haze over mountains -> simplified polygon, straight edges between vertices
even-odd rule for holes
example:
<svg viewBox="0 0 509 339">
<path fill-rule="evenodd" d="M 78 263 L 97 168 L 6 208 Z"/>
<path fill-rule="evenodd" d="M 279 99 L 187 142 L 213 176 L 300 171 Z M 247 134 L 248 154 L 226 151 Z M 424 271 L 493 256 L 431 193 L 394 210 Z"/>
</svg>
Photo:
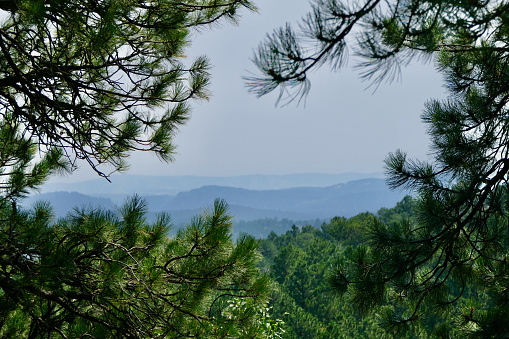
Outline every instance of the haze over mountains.
<svg viewBox="0 0 509 339">
<path fill-rule="evenodd" d="M 154 217 L 156 213 L 164 211 L 170 213 L 175 224 L 182 225 L 211 205 L 215 199 L 220 198 L 228 202 L 232 214 L 237 221 L 270 218 L 305 220 L 327 219 L 336 216 L 350 217 L 362 212 L 376 212 L 382 207 L 392 207 L 404 197 L 405 193 L 390 191 L 381 175 L 348 173 L 340 175 L 316 174 L 305 174 L 281 176 L 204 177 L 157 177 L 128 175 L 114 177 L 111 184 L 101 179 L 69 184 L 53 184 L 43 187 L 43 193 L 32 195 L 24 204 L 28 206 L 37 200 L 47 200 L 51 202 L 58 217 L 64 216 L 75 207 L 91 206 L 112 209 L 122 204 L 126 197 L 136 192 L 147 200 L 150 218 Z M 367 176 L 375 176 L 375 178 L 362 178 Z"/>
<path fill-rule="evenodd" d="M 122 194 L 159 195 L 163 194 L 174 195 L 184 191 L 211 185 L 233 187 L 255 190 L 273 190 L 297 187 L 324 187 L 355 180 L 371 178 L 383 178 L 383 173 L 348 173 L 336 174 L 307 173 L 303 174 L 273 175 L 214 176 L 151 176 L 124 174 L 111 175 L 111 183 L 102 178 L 70 183 L 46 183 L 39 192 L 44 193 L 60 191 L 77 192 L 90 195 L 109 195 Z"/>
</svg>

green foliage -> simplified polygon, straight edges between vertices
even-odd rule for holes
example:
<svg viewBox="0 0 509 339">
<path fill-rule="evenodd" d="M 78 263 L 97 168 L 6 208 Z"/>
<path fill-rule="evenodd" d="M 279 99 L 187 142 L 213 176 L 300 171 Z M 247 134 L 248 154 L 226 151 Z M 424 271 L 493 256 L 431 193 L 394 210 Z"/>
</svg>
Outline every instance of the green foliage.
<svg viewBox="0 0 509 339">
<path fill-rule="evenodd" d="M 336 273 L 339 267 L 344 267 L 348 258 L 352 258 L 359 253 L 365 253 L 368 239 L 367 234 L 376 217 L 370 213 L 363 213 L 349 219 L 337 217 L 317 228 L 309 225 L 301 228 L 295 227 L 280 236 L 272 233 L 260 242 L 260 250 L 264 258 L 260 263 L 261 269 L 274 279 L 278 288 L 272 292 L 270 302 L 275 317 L 285 319 L 285 331 L 284 338 L 328 338 L 332 337 L 345 338 L 392 338 L 379 324 L 377 319 L 362 316 L 358 309 L 346 298 L 339 298 L 333 288 L 342 285 L 344 289 L 348 288 L 348 282 L 345 278 L 341 280 Z M 398 216 L 401 212 L 401 206 L 405 206 L 410 200 L 406 198 L 393 209 L 382 209 L 377 213 L 389 216 Z M 400 338 L 426 337 L 425 332 L 411 330 Z"/>
<path fill-rule="evenodd" d="M 228 301 L 228 307 L 224 308 L 223 314 L 226 315 L 226 319 L 242 318 L 246 318 L 246 312 L 255 312 L 255 315 L 251 314 L 249 315 L 251 327 L 247 330 L 239 327 L 233 328 L 233 332 L 228 333 L 240 338 L 246 338 L 257 337 L 264 333 L 268 339 L 281 339 L 286 331 L 283 329 L 285 322 L 281 319 L 272 319 L 270 312 L 272 307 L 269 307 L 261 303 L 257 305 L 253 303 L 252 299 L 242 298 L 238 298 Z"/>
<path fill-rule="evenodd" d="M 400 151 L 390 155 L 386 162 L 389 175 L 389 183 L 394 187 L 405 187 L 413 190 L 419 195 L 416 204 L 416 220 L 374 225 L 371 230 L 371 251 L 362 266 L 371 268 L 375 282 L 366 275 L 353 274 L 348 280 L 362 282 L 352 284 L 352 291 L 366 292 L 369 288 L 384 290 L 380 300 L 390 299 L 396 294 L 399 298 L 390 302 L 401 307 L 385 319 L 389 327 L 397 328 L 412 322 L 422 321 L 423 315 L 444 314 L 457 318 L 456 332 L 464 336 L 507 337 L 506 296 L 508 274 L 506 261 L 509 248 L 507 221 L 507 136 L 507 87 L 505 69 L 506 52 L 495 47 L 491 41 L 484 41 L 479 49 L 460 53 L 442 52 L 440 60 L 452 96 L 446 101 L 430 101 L 423 116 L 424 121 L 428 124 L 435 156 L 432 163 L 407 160 L 405 154 Z M 472 299 L 482 296 L 483 304 L 467 307 Z M 353 266 L 360 265 L 352 261 Z"/>
<path fill-rule="evenodd" d="M 366 212 L 348 219 L 343 217 L 334 217 L 328 224 L 324 223 L 321 227 L 323 232 L 327 235 L 340 242 L 344 245 L 352 245 L 356 246 L 365 242 L 365 234 L 370 223 L 372 222 L 374 215 L 368 212 Z"/>
<path fill-rule="evenodd" d="M 322 225 L 320 229 L 310 226 L 293 229 L 280 236 L 273 233 L 261 241 L 260 247 L 263 258 L 259 266 L 275 280 L 277 288 L 271 294 L 270 302 L 274 316 L 285 320 L 285 338 L 328 338 L 335 336 L 342 338 L 411 338 L 504 337 L 506 312 L 503 306 L 507 299 L 507 293 L 503 275 L 491 282 L 493 274 L 505 269 L 505 261 L 496 265 L 488 260 L 479 258 L 472 269 L 442 277 L 435 288 L 422 292 L 408 288 L 413 279 L 418 279 L 425 288 L 435 283 L 425 274 L 433 269 L 438 261 L 426 262 L 426 256 L 416 257 L 414 261 L 423 261 L 420 268 L 409 271 L 403 246 L 410 252 L 409 244 L 415 240 L 420 207 L 418 200 L 406 197 L 393 208 L 381 208 L 376 215 L 363 213 L 349 219 L 337 217 Z M 331 230 L 345 230 L 344 236 L 332 237 Z M 413 248 L 422 250 L 423 243 L 416 243 Z M 427 300 L 422 300 L 423 293 L 427 293 Z M 389 267 L 393 276 L 387 276 Z"/>
<path fill-rule="evenodd" d="M 37 151 L 37 145 L 24 136 L 24 132 L 19 123 L 18 124 L 11 114 L 7 114 L 3 120 L 0 120 L 0 142 L 2 146 L 0 149 L 0 193 L 0 201 L 8 200 L 15 201 L 27 195 L 30 189 L 34 189 L 43 183 L 49 175 L 61 172 L 67 172 L 70 168 L 70 164 L 64 157 L 62 149 L 58 148 L 53 148 L 48 151 L 37 162 L 33 161 Z"/>
<path fill-rule="evenodd" d="M 73 0 L 69 1 L 8 0 L 0 2 L 0 8 L 8 13 L 0 28 L 0 108 L 2 120 L 17 124 L 44 151 L 59 147 L 75 169 L 77 159 L 83 159 L 100 174 L 107 175 L 100 165 L 106 163 L 113 167 L 108 170 L 124 170 L 129 151 L 144 150 L 155 152 L 163 161 L 171 161 L 175 148 L 173 138 L 179 127 L 187 121 L 190 111 L 188 101 L 208 98 L 209 62 L 203 55 L 187 65 L 182 62 L 193 31 L 225 20 L 234 21 L 239 8 L 256 9 L 248 0 L 179 1 L 169 0 L 145 1 L 118 0 L 108 1 Z"/>
<path fill-rule="evenodd" d="M 347 58 L 347 46 L 353 44 L 361 60 L 358 65 L 364 77 L 378 83 L 384 79 L 391 80 L 403 66 L 416 57 L 434 58 L 449 90 L 449 99 L 440 101 L 430 99 L 422 116 L 431 137 L 432 161 L 407 160 L 406 154 L 399 150 L 389 155 L 386 164 L 389 186 L 413 191 L 415 211 L 410 213 L 404 208 L 393 216 L 384 211 L 369 227 L 369 241 L 367 245 L 349 249 L 331 282 L 362 312 L 377 313 L 387 332 L 399 337 L 415 329 L 437 327 L 427 336 L 501 338 L 509 336 L 507 311 L 509 231 L 508 226 L 508 175 L 509 171 L 508 126 L 509 74 L 506 67 L 509 59 L 508 1 L 387 1 L 372 0 L 348 3 L 335 0 L 317 0 L 312 5 L 312 12 L 303 20 L 298 33 L 288 26 L 275 32 L 260 47 L 254 59 L 262 75 L 248 80 L 248 86 L 259 96 L 278 88 L 291 99 L 309 91 L 308 72 L 329 62 L 334 70 L 343 65 Z M 344 219 L 334 227 L 349 232 Z M 358 39 L 349 39 L 354 33 Z"/>
<path fill-rule="evenodd" d="M 397 203 L 395 207 L 389 209 L 387 208 L 381 208 L 377 213 L 377 218 L 384 223 L 389 224 L 398 221 L 416 219 L 415 211 L 416 205 L 416 200 L 409 196 L 405 196 L 403 200 Z"/>
<path fill-rule="evenodd" d="M 189 116 L 189 100 L 207 99 L 209 78 L 207 58 L 199 57 L 188 65 L 183 64 L 185 47 L 193 30 L 226 20 L 235 21 L 239 8 L 256 9 L 249 1 L 179 1 L 167 0 L 145 1 L 117 0 L 108 1 L 8 0 L 0 2 L 4 18 L 0 27 L 0 338 L 112 338 L 251 337 L 277 337 L 281 331 L 281 322 L 271 320 L 265 311 L 270 282 L 256 267 L 259 257 L 256 239 L 244 235 L 232 241 L 232 221 L 225 202 L 216 201 L 213 208 L 197 217 L 174 237 L 169 239 L 170 217 L 162 213 L 152 225 L 146 221 L 147 208 L 144 201 L 135 196 L 116 211 L 93 209 L 78 210 L 57 221 L 48 203 L 38 203 L 29 210 L 21 209 L 18 203 L 29 191 L 38 187 L 52 174 L 77 169 L 78 160 L 84 160 L 100 175 L 107 177 L 103 164 L 113 171 L 126 169 L 125 160 L 133 150 L 152 151 L 165 161 L 171 161 L 174 150 L 173 136 Z M 232 312 L 231 299 L 242 305 Z"/>
<path fill-rule="evenodd" d="M 4 147 L 1 154 L 4 181 L 0 203 L 0 337 L 95 337 L 99 338 L 196 337 L 235 337 L 237 333 L 251 333 L 253 337 L 266 337 L 280 332 L 280 325 L 256 311 L 266 304 L 269 281 L 256 267 L 258 242 L 252 237 L 242 236 L 234 243 L 231 236 L 232 224 L 225 202 L 216 201 L 213 210 L 197 217 L 173 239 L 167 237 L 170 225 L 170 217 L 162 213 L 152 225 L 146 222 L 147 205 L 136 196 L 129 200 L 116 212 L 100 210 L 76 210 L 66 217 L 55 222 L 51 208 L 47 203 L 38 203 L 30 210 L 19 209 L 17 203 L 30 189 L 39 185 L 51 174 L 69 167 L 60 147 L 50 150 L 39 160 L 35 161 L 36 147 L 32 140 L 24 138 L 23 130 L 17 125 L 5 123 L 0 130 Z M 232 297 L 242 300 L 246 305 L 242 314 L 228 315 L 228 302 Z M 253 326 L 266 320 L 270 327 Z"/>
<path fill-rule="evenodd" d="M 18 337 L 77 337 L 88 336 L 106 338 L 133 337 L 138 338 L 159 337 L 230 336 L 245 332 L 261 338 L 268 332 L 260 325 L 268 317 L 256 311 L 265 305 L 268 285 L 267 278 L 259 274 L 257 268 L 257 242 L 251 237 L 241 237 L 235 244 L 231 239 L 231 220 L 224 202 L 216 201 L 213 210 L 198 217 L 174 238 L 166 237 L 171 222 L 167 215 L 161 215 L 155 223 L 150 225 L 145 222 L 146 205 L 136 196 L 126 202 L 118 213 L 99 210 L 78 210 L 53 225 L 49 205 L 39 204 L 29 211 L 20 210 L 14 211 L 6 203 L 0 208 L 4 220 L 1 232 L 0 262 L 0 335 L 4 337 L 15 331 Z M 240 303 L 249 303 L 239 312 L 232 312 L 226 305 L 233 297 Z M 272 323 L 271 332 L 278 332 L 280 325 Z M 252 327 L 256 319 L 260 319 L 255 332 Z"/>
<path fill-rule="evenodd" d="M 377 85 L 384 80 L 390 81 L 399 75 L 400 68 L 415 59 L 429 60 L 438 53 L 444 52 L 452 55 L 465 54 L 473 55 L 472 50 L 488 56 L 490 50 L 505 53 L 507 48 L 508 24 L 507 13 L 508 5 L 507 1 L 488 0 L 484 2 L 474 1 L 415 0 L 411 1 L 392 0 L 388 1 L 372 0 L 347 2 L 339 0 L 316 0 L 311 2 L 311 11 L 304 16 L 296 29 L 289 24 L 276 30 L 261 43 L 253 58 L 260 75 L 246 78 L 247 85 L 254 94 L 262 96 L 279 88 L 280 92 L 278 100 L 299 98 L 308 93 L 310 88 L 309 73 L 327 64 L 334 70 L 338 70 L 348 62 L 349 51 L 355 51 L 357 65 L 363 78 L 373 80 Z M 468 64 L 463 63 L 464 70 L 473 71 Z"/>
</svg>

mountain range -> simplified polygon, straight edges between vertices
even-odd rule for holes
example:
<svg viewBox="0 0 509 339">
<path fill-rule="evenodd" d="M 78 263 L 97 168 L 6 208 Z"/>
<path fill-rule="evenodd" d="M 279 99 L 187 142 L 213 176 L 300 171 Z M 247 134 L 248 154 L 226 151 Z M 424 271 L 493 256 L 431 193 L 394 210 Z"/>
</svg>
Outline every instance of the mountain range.
<svg viewBox="0 0 509 339">
<path fill-rule="evenodd" d="M 157 212 L 169 212 L 175 224 L 179 225 L 189 221 L 192 216 L 198 214 L 206 208 L 212 205 L 214 200 L 218 198 L 223 199 L 230 205 L 230 211 L 236 220 L 251 220 L 265 218 L 285 218 L 295 220 L 327 219 L 336 216 L 350 217 L 362 212 L 376 212 L 382 207 L 392 207 L 404 197 L 403 193 L 389 190 L 383 179 L 370 178 L 322 187 L 296 187 L 279 189 L 257 190 L 236 187 L 213 185 L 208 185 L 180 192 L 174 195 L 168 194 L 139 194 L 147 201 L 149 209 L 149 218 L 153 218 Z M 115 209 L 128 194 L 108 194 L 104 193 L 86 194 L 82 192 L 68 191 L 59 191 L 32 195 L 23 203 L 28 206 L 38 200 L 48 200 L 54 208 L 55 213 L 59 217 L 66 215 L 73 207 L 88 206 Z"/>
<path fill-rule="evenodd" d="M 152 195 L 175 195 L 181 192 L 187 191 L 205 186 L 222 186 L 240 188 L 252 190 L 275 190 L 298 187 L 324 187 L 356 180 L 372 178 L 383 178 L 383 173 L 346 173 L 338 174 L 316 173 L 304 173 L 303 174 L 273 175 L 214 176 L 155 176 L 124 174 L 112 174 L 109 182 L 102 178 L 72 182 L 65 182 L 66 178 L 54 178 L 40 188 L 40 192 L 45 193 L 61 191 L 76 192 L 91 195 L 109 196 L 113 199 L 129 194 Z"/>
</svg>

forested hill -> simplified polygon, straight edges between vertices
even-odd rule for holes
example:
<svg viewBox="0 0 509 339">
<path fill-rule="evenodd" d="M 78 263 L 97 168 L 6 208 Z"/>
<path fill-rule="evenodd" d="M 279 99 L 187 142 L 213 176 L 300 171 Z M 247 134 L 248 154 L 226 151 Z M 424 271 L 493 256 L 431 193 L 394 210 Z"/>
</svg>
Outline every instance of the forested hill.
<svg viewBox="0 0 509 339">
<path fill-rule="evenodd" d="M 224 199 L 232 206 L 243 206 L 262 210 L 283 211 L 300 213 L 302 217 L 315 218 L 333 217 L 338 215 L 348 217 L 366 211 L 375 211 L 382 207 L 392 206 L 401 199 L 404 195 L 388 190 L 383 179 L 364 179 L 326 187 L 301 187 L 277 190 L 250 190 L 237 188 L 216 186 L 208 186 L 180 193 L 173 198 L 155 197 L 150 196 L 146 198 L 154 211 L 163 210 L 170 206 L 174 209 L 180 210 L 205 206 L 218 197 Z"/>
<path fill-rule="evenodd" d="M 219 198 L 224 199 L 230 205 L 232 214 L 236 220 L 251 220 L 263 218 L 286 218 L 296 220 L 304 220 L 325 219 L 337 216 L 350 217 L 359 213 L 368 211 L 375 212 L 381 208 L 393 206 L 403 197 L 403 193 L 391 191 L 387 188 L 383 179 L 364 179 L 326 187 L 303 187 L 273 190 L 251 190 L 231 187 L 217 186 L 207 186 L 174 195 L 144 195 L 151 213 L 166 211 L 172 214 L 172 218 L 176 224 L 187 222 L 191 217 L 213 203 L 214 199 Z M 83 205 L 109 208 L 114 205 L 119 205 L 125 197 L 102 195 L 91 196 L 72 192 L 54 192 L 31 196 L 25 205 L 29 205 L 36 200 L 47 200 L 51 202 L 57 215 L 62 216 L 69 212 L 71 200 L 74 207 Z"/>
<path fill-rule="evenodd" d="M 376 214 L 364 213 L 348 218 L 337 217 L 318 227 L 309 225 L 301 227 L 293 227 L 285 233 L 280 235 L 273 233 L 261 240 L 259 249 L 263 257 L 259 267 L 275 281 L 275 287 L 272 292 L 270 304 L 273 318 L 285 320 L 285 338 L 309 338 L 318 339 L 341 338 L 396 338 L 400 339 L 421 338 L 446 338 L 432 335 L 436 322 L 442 319 L 438 316 L 425 320 L 420 327 L 408 329 L 395 335 L 385 328 L 381 317 L 365 317 L 347 297 L 341 298 L 333 291 L 330 278 L 336 268 L 342 265 L 351 257 L 355 249 L 367 249 L 369 245 L 367 234 L 376 219 L 386 224 L 414 218 L 414 202 L 410 197 L 406 197 L 394 207 L 381 209 Z M 385 303 L 386 310 L 391 304 Z"/>
</svg>

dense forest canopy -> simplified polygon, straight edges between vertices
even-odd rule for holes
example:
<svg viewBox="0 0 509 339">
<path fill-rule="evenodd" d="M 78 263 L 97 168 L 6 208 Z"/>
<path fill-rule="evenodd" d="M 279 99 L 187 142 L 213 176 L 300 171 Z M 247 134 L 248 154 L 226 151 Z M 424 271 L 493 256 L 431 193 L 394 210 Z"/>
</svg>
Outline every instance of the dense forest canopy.
<svg viewBox="0 0 509 339">
<path fill-rule="evenodd" d="M 317 227 L 309 225 L 302 227 L 295 226 L 284 234 L 279 235 L 274 232 L 261 241 L 259 249 L 264 258 L 259 265 L 260 269 L 275 280 L 276 287 L 271 293 L 270 307 L 274 318 L 284 319 L 285 338 L 439 338 L 490 337 L 501 338 L 505 336 L 486 336 L 470 323 L 474 314 L 496 306 L 490 303 L 491 293 L 489 288 L 472 283 L 464 289 L 459 281 L 448 281 L 447 286 L 448 291 L 455 292 L 463 290 L 462 297 L 449 306 L 447 310 L 438 310 L 432 305 L 423 306 L 418 320 L 404 326 L 394 326 L 392 318 L 394 312 L 403 310 L 400 304 L 404 296 L 394 295 L 381 301 L 381 307 L 371 314 L 359 307 L 359 303 L 365 303 L 367 296 L 364 291 L 349 291 L 345 296 L 339 296 L 334 290 L 345 288 L 343 282 L 338 280 L 336 270 L 343 270 L 369 254 L 373 249 L 372 231 L 376 224 L 391 225 L 395 227 L 417 222 L 419 200 L 407 196 L 393 208 L 382 208 L 376 214 L 362 213 L 351 218 L 337 217 Z M 502 332 L 506 328 L 502 319 L 498 317 L 496 326 L 491 328 Z M 362 272 L 373 267 L 369 266 L 362 268 Z"/>
<path fill-rule="evenodd" d="M 318 227 L 309 225 L 302 227 L 293 226 L 291 230 L 279 235 L 274 232 L 261 241 L 260 248 L 263 258 L 259 265 L 262 271 L 266 272 L 275 280 L 277 288 L 272 292 L 270 304 L 274 317 L 284 319 L 285 323 L 285 338 L 393 338 L 392 334 L 384 329 L 375 317 L 363 317 L 349 301 L 338 297 L 333 293 L 329 280 L 333 276 L 335 267 L 339 266 L 358 246 L 367 246 L 368 242 L 367 232 L 371 224 L 377 219 L 387 223 L 398 222 L 414 217 L 415 200 L 408 196 L 392 208 L 382 208 L 376 213 L 362 213 L 350 218 L 336 217 Z M 412 330 L 397 338 L 426 338 L 432 335 L 436 322 Z"/>
</svg>

